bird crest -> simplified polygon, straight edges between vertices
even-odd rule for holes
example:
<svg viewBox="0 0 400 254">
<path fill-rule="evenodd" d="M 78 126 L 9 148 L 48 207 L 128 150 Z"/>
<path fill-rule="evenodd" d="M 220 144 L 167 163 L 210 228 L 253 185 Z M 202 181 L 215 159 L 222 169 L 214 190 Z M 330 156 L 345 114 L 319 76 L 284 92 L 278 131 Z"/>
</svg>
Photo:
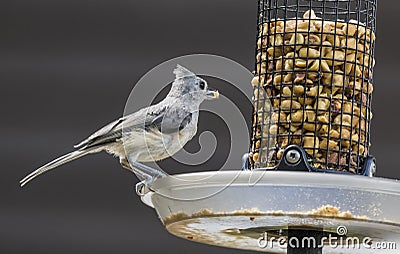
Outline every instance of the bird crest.
<svg viewBox="0 0 400 254">
<path fill-rule="evenodd" d="M 195 74 L 184 67 L 178 64 L 176 68 L 173 72 L 175 74 L 176 78 L 177 79 L 187 77 L 196 76 Z"/>
</svg>

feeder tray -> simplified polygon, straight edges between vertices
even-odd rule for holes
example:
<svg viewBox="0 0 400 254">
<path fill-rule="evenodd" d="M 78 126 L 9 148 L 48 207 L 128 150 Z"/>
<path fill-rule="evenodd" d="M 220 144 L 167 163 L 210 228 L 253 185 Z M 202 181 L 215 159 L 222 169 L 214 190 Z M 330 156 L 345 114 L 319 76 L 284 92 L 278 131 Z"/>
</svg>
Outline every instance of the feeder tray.
<svg viewBox="0 0 400 254">
<path fill-rule="evenodd" d="M 144 182 L 137 185 L 137 191 L 144 203 L 155 209 L 159 217 L 169 232 L 182 238 L 206 244 L 242 249 L 274 253 L 287 253 L 285 248 L 259 248 L 259 239 L 265 233 L 276 238 L 290 236 L 291 230 L 300 228 L 309 238 L 313 231 L 328 235 L 338 236 L 337 228 L 345 228 L 347 233 L 341 237 L 357 237 L 362 242 L 364 238 L 369 237 L 373 243 L 382 241 L 400 243 L 400 215 L 397 210 L 397 206 L 400 202 L 400 185 L 399 181 L 359 176 L 303 172 L 267 171 L 219 171 L 176 175 L 156 179 L 149 188 Z M 358 249 L 339 247 L 334 249 L 327 245 L 322 248 L 325 253 L 380 253 L 379 250 L 372 250 L 362 246 Z M 323 253 L 318 251 L 297 253 Z M 391 253 L 387 249 L 381 253 Z"/>
</svg>

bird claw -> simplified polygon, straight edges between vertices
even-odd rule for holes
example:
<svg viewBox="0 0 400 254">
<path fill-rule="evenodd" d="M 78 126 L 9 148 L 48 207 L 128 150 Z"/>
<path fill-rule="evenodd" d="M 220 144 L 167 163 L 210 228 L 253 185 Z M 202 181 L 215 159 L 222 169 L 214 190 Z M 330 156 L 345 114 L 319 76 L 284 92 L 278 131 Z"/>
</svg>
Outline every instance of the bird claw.
<svg viewBox="0 0 400 254">
<path fill-rule="evenodd" d="M 132 172 L 143 182 L 149 187 L 152 185 L 155 180 L 159 178 L 165 177 L 169 175 L 160 169 L 156 169 L 143 164 L 138 162 L 132 162 L 127 169 Z M 123 164 L 124 168 L 126 167 Z"/>
<path fill-rule="evenodd" d="M 137 183 L 135 188 L 136 190 L 137 195 L 141 196 L 142 197 L 146 195 L 149 191 L 147 187 L 148 186 L 146 181 L 142 181 L 138 183 Z"/>
</svg>

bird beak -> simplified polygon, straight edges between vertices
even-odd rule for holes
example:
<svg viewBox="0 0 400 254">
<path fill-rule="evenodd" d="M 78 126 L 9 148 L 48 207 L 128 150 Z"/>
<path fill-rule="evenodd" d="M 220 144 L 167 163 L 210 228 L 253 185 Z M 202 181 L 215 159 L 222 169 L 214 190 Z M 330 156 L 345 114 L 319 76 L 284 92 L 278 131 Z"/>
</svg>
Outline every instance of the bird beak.
<svg viewBox="0 0 400 254">
<path fill-rule="evenodd" d="M 217 90 L 209 89 L 208 89 L 206 94 L 206 98 L 207 100 L 211 100 L 218 99 L 219 97 L 219 92 Z"/>
</svg>

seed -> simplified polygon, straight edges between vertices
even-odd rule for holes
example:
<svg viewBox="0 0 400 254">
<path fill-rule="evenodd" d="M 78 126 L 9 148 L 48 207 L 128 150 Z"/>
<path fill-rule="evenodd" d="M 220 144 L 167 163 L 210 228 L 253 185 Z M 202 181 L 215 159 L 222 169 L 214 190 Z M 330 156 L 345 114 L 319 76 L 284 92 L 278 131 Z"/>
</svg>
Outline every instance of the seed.
<svg viewBox="0 0 400 254">
<path fill-rule="evenodd" d="M 347 55 L 346 58 L 345 72 L 346 74 L 350 74 L 351 70 L 352 70 L 355 63 L 355 53 L 349 55 Z"/>
<path fill-rule="evenodd" d="M 291 96 L 292 94 L 292 93 L 289 87 L 285 86 L 287 87 L 284 87 L 282 91 L 283 95 L 287 96 Z"/>
<path fill-rule="evenodd" d="M 295 65 L 298 67 L 303 68 L 307 67 L 307 61 L 302 59 L 296 59 L 295 61 Z"/>
<path fill-rule="evenodd" d="M 314 46 L 319 46 L 321 44 L 321 40 L 319 36 L 313 34 L 309 34 L 311 35 L 305 37 L 305 41 L 309 44 L 307 45 Z"/>
<path fill-rule="evenodd" d="M 304 19 L 317 19 L 317 17 L 314 11 L 313 10 L 309 10 L 305 12 L 303 16 Z"/>
<path fill-rule="evenodd" d="M 346 38 L 341 41 L 341 46 L 345 48 L 347 48 L 347 53 L 350 53 L 354 51 L 352 50 L 356 50 L 357 46 L 357 42 L 355 38 Z"/>
<path fill-rule="evenodd" d="M 253 160 L 254 162 L 258 162 L 259 158 L 259 153 L 255 153 L 253 156 Z"/>
<path fill-rule="evenodd" d="M 344 34 L 348 34 L 350 36 L 354 36 L 357 30 L 357 26 L 354 24 L 344 24 L 343 28 L 342 29 L 342 30 Z"/>
<path fill-rule="evenodd" d="M 299 56 L 302 58 L 306 58 L 310 59 L 314 58 L 314 59 L 319 57 L 320 56 L 320 52 L 318 50 L 311 48 L 301 48 L 299 51 Z"/>
<path fill-rule="evenodd" d="M 333 141 L 334 140 L 329 140 L 325 138 L 320 142 L 320 148 L 325 149 L 338 149 L 338 145 L 337 142 Z"/>
<path fill-rule="evenodd" d="M 301 85 L 294 85 L 293 90 L 294 95 L 300 96 L 304 94 L 305 90 L 305 87 Z"/>
<path fill-rule="evenodd" d="M 320 62 L 319 60 L 315 60 L 312 65 L 307 69 L 311 71 L 315 71 L 319 70 Z"/>
<path fill-rule="evenodd" d="M 325 57 L 329 59 L 333 59 L 333 61 L 329 60 L 326 60 L 326 61 L 330 67 L 331 66 L 333 65 L 336 66 L 343 65 L 344 63 L 345 58 L 345 54 L 343 51 L 339 50 L 335 50 L 333 51 L 329 51 L 331 52 L 327 53 Z"/>
<path fill-rule="evenodd" d="M 300 33 L 297 33 L 293 34 L 290 40 L 291 47 L 294 48 L 296 47 L 296 50 L 298 50 L 303 46 L 304 42 L 304 36 Z"/>
<path fill-rule="evenodd" d="M 256 149 L 259 149 L 261 146 L 261 141 L 259 140 L 257 140 L 256 145 Z"/>
<path fill-rule="evenodd" d="M 319 139 L 316 137 L 314 137 L 314 134 L 309 132 L 305 134 L 304 141 L 304 147 L 305 151 L 310 155 L 314 155 L 313 154 L 318 152 L 319 146 Z"/>
</svg>

